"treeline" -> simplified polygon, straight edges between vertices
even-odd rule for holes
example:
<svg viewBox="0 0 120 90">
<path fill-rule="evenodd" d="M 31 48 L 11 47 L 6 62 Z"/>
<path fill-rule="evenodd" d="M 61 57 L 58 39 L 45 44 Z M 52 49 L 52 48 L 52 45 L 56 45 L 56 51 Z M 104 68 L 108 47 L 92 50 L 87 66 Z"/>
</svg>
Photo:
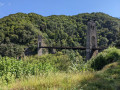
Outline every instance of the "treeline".
<svg viewBox="0 0 120 90">
<path fill-rule="evenodd" d="M 120 43 L 120 19 L 112 17 L 106 14 L 102 13 L 90 13 L 92 14 L 86 13 L 80 14 L 72 16 L 58 15 L 60 16 L 55 15 L 44 17 L 40 15 L 33 13 L 26 14 L 24 13 L 15 13 L 17 14 L 12 14 L 3 18 L 0 19 L 0 55 L 5 56 L 18 56 L 24 54 L 25 48 L 29 48 L 29 50 L 35 54 L 37 51 L 37 39 L 38 35 L 42 35 L 45 44 L 51 46 L 85 46 L 86 44 L 86 37 L 87 23 L 90 19 L 94 19 L 96 22 L 97 26 L 98 46 L 118 45 L 119 47 Z"/>
</svg>

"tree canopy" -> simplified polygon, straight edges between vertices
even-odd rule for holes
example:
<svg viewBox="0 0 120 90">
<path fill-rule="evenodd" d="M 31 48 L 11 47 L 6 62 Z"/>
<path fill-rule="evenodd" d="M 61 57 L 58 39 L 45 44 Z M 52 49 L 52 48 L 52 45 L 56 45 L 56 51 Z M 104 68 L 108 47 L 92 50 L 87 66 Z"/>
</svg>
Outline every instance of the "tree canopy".
<svg viewBox="0 0 120 90">
<path fill-rule="evenodd" d="M 26 14 L 24 13 L 20 13 L 12 14 L 3 18 L 0 19 L 0 55 L 5 56 L 15 56 L 20 55 L 24 52 L 25 48 L 30 48 L 32 52 L 36 53 L 37 43 L 37 39 L 38 35 L 42 35 L 46 44 L 49 46 L 86 46 L 86 36 L 87 24 L 88 20 L 92 19 L 96 21 L 97 26 L 98 46 L 105 46 L 118 44 L 120 41 L 120 19 L 116 18 L 100 12 L 101 13 L 85 13 L 72 16 L 58 15 L 54 15 L 46 17 L 33 13 Z"/>
</svg>

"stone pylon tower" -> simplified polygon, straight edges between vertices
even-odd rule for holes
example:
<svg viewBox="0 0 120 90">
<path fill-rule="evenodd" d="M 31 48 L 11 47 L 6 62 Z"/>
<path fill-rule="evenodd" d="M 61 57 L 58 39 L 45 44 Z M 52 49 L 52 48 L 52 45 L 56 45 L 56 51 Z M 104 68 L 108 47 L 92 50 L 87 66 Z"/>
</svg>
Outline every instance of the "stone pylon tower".
<svg viewBox="0 0 120 90">
<path fill-rule="evenodd" d="M 95 21 L 90 20 L 88 23 L 88 27 L 86 41 L 86 61 L 90 59 L 92 56 L 96 56 L 98 52 L 98 50 L 93 50 L 93 48 L 97 48 L 97 36 L 96 29 L 96 25 Z"/>
<path fill-rule="evenodd" d="M 42 48 L 40 48 L 42 45 L 42 36 L 38 36 L 38 56 L 41 56 L 42 54 Z"/>
</svg>

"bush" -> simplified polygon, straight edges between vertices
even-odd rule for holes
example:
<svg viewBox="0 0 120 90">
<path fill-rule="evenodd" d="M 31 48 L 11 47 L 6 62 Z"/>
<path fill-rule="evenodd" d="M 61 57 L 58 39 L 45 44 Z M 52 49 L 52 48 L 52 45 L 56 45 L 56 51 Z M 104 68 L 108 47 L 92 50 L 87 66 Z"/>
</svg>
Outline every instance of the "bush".
<svg viewBox="0 0 120 90">
<path fill-rule="evenodd" d="M 12 58 L 5 57 L 1 57 L 0 60 L 0 76 L 2 80 L 3 81 L 7 83 L 11 82 L 12 79 L 11 79 L 13 76 L 13 80 L 17 78 L 19 78 L 23 76 L 34 75 L 36 75 L 43 72 L 53 71 L 53 66 L 52 66 L 48 63 L 37 62 L 37 63 L 26 61 L 19 60 Z"/>
<path fill-rule="evenodd" d="M 88 64 L 90 62 L 92 64 L 90 64 L 93 69 L 98 70 L 102 69 L 104 66 L 108 64 L 116 61 L 120 59 L 120 49 L 116 49 L 114 46 L 113 48 L 109 48 L 100 53 L 94 58 L 93 58 L 89 61 L 88 60 Z"/>
<path fill-rule="evenodd" d="M 66 54 L 61 53 L 63 52 L 59 52 L 55 54 L 50 54 L 39 56 L 41 57 L 35 56 L 31 56 L 23 58 L 23 60 L 18 60 L 14 58 L 4 57 L 0 57 L 0 76 L 3 82 L 8 83 L 17 78 L 25 77 L 26 75 L 26 77 L 32 75 L 37 75 L 46 73 L 46 74 L 50 72 L 64 71 L 66 72 L 70 70 L 72 68 L 70 67 L 77 69 L 77 70 L 79 69 L 83 69 L 81 70 L 85 69 L 81 66 L 83 66 L 83 64 L 79 62 L 82 58 L 77 55 L 76 62 L 74 60 L 74 63 L 71 57 L 70 59 L 70 56 Z M 72 71 L 74 70 L 73 68 Z M 79 67 L 80 66 L 82 67 Z"/>
</svg>

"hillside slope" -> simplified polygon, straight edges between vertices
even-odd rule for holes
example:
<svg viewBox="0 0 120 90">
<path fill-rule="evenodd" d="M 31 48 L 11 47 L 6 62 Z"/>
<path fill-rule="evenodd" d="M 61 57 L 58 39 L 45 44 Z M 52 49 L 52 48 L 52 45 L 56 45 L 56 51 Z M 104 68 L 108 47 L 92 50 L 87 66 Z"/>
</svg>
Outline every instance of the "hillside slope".
<svg viewBox="0 0 120 90">
<path fill-rule="evenodd" d="M 76 87 L 78 88 L 76 90 L 80 89 L 87 90 L 91 90 L 89 89 L 94 90 L 120 90 L 120 60 L 118 61 L 107 65 L 100 71 L 99 71 L 95 74 L 94 78 L 93 78 L 90 80 L 83 82 L 82 82 L 80 87 Z"/>
<path fill-rule="evenodd" d="M 46 17 L 33 13 L 26 14 L 24 13 L 15 13 L 17 14 L 12 14 L 6 17 L 0 19 L 0 55 L 5 56 L 15 56 L 20 55 L 24 52 L 24 48 L 28 48 L 29 47 L 32 52 L 36 53 L 37 49 L 37 39 L 38 35 L 42 35 L 46 44 L 50 46 L 85 46 L 86 41 L 86 37 L 87 23 L 90 19 L 92 19 L 96 20 L 97 27 L 98 41 L 98 46 L 102 46 L 115 45 L 120 39 L 119 31 L 120 27 L 120 19 L 112 17 L 106 14 L 102 13 L 90 13 L 92 14 L 86 13 L 80 14 L 72 16 L 68 16 L 62 15 L 58 16 L 54 15 Z"/>
</svg>

